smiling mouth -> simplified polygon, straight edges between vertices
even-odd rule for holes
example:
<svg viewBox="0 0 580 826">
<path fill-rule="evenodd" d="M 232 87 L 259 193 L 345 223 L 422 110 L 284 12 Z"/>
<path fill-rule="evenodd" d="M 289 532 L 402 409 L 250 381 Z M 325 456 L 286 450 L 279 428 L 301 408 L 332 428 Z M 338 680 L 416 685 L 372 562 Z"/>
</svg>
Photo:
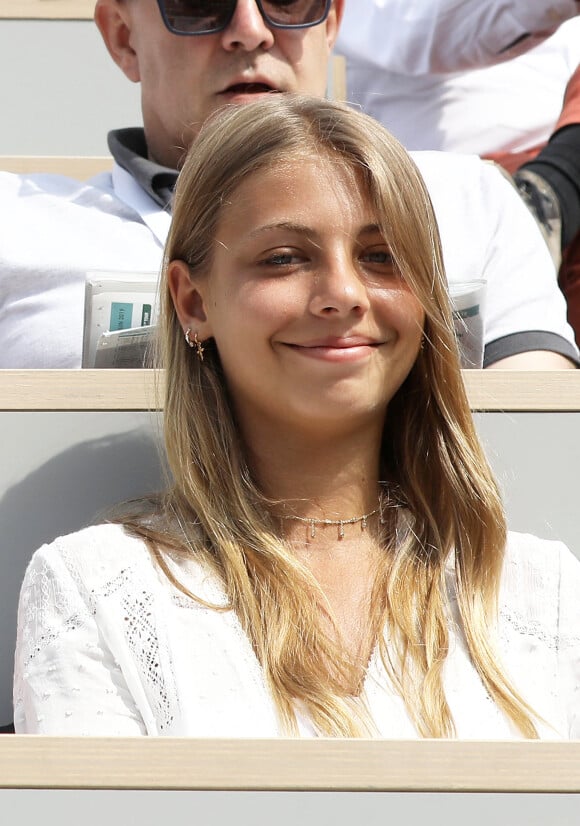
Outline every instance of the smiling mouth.
<svg viewBox="0 0 580 826">
<path fill-rule="evenodd" d="M 294 344 L 287 344 L 291 349 L 307 357 L 324 361 L 339 362 L 357 361 L 366 358 L 376 349 L 380 346 L 379 342 L 361 342 L 352 343 L 300 345 Z"/>
</svg>

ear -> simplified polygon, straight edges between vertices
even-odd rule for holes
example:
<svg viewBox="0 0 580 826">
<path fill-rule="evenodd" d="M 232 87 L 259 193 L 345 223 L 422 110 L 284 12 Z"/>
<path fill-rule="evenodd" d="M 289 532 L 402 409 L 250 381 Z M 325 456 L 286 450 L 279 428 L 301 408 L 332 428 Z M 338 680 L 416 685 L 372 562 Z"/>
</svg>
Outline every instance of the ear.
<svg viewBox="0 0 580 826">
<path fill-rule="evenodd" d="M 184 260 L 172 260 L 167 267 L 167 282 L 177 316 L 184 331 L 189 328 L 198 333 L 199 338 L 203 341 L 213 335 L 210 323 L 205 312 L 207 283 L 206 279 L 198 281 L 192 280 L 189 266 Z"/>
<path fill-rule="evenodd" d="M 132 20 L 131 10 L 126 0 L 97 0 L 94 12 L 94 19 L 109 52 L 114 61 L 121 69 L 129 80 L 136 82 L 140 81 L 139 63 L 137 52 L 131 46 Z"/>
<path fill-rule="evenodd" d="M 326 23 L 326 32 L 329 49 L 333 48 L 338 35 L 338 33 L 344 12 L 344 6 L 345 0 L 334 0 L 331 7 Z"/>
</svg>

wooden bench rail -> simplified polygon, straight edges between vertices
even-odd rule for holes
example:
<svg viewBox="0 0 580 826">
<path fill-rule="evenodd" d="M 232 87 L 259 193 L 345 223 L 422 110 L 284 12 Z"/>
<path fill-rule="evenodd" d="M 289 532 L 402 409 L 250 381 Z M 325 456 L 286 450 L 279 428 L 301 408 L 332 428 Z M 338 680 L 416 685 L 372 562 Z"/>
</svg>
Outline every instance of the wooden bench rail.
<svg viewBox="0 0 580 826">
<path fill-rule="evenodd" d="M 79 180 L 86 180 L 103 171 L 109 171 L 114 163 L 110 156 L 32 156 L 26 155 L 18 156 L 0 155 L 0 170 L 13 173 L 26 174 L 40 173 L 59 174 Z"/>
<path fill-rule="evenodd" d="M 0 0 L 0 19 L 30 19 L 53 20 L 88 20 L 93 18 L 94 0 Z"/>
<path fill-rule="evenodd" d="M 144 410 L 157 409 L 155 373 L 149 370 L 0 370 L 0 410 Z M 526 372 L 514 371 L 474 370 L 463 373 L 471 406 L 473 411 L 580 411 L 580 371 Z M 160 374 L 158 391 L 162 390 L 163 378 Z"/>
<path fill-rule="evenodd" d="M 580 742 L 400 741 L 376 740 L 250 740 L 159 738 L 64 738 L 6 735 L 0 738 L 0 788 L 33 788 L 298 791 L 515 792 L 543 792 L 580 793 Z"/>
</svg>

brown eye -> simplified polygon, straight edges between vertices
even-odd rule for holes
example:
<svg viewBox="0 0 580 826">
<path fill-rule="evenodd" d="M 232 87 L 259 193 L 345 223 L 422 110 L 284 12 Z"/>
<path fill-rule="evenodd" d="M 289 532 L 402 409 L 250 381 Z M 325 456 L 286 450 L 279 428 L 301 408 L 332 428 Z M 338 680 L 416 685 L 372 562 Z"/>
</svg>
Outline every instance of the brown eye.
<svg viewBox="0 0 580 826">
<path fill-rule="evenodd" d="M 365 262 L 386 266 L 393 266 L 394 264 L 391 253 L 387 250 L 367 250 L 361 257 Z"/>
<path fill-rule="evenodd" d="M 271 256 L 267 259 L 267 263 L 278 265 L 285 265 L 293 263 L 296 257 L 289 253 L 278 253 Z"/>
<path fill-rule="evenodd" d="M 286 267 L 296 265 L 305 261 L 305 256 L 300 250 L 292 248 L 286 248 L 282 247 L 271 251 L 265 252 L 260 263 L 265 266 L 280 267 Z"/>
</svg>

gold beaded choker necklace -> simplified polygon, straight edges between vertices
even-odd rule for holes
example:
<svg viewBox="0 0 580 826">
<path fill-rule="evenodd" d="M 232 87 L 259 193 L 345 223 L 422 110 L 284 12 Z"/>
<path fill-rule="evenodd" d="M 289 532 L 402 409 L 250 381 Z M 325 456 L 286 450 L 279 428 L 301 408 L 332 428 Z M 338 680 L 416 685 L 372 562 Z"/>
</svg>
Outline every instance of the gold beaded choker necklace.
<svg viewBox="0 0 580 826">
<path fill-rule="evenodd" d="M 361 523 L 361 531 L 366 531 L 368 519 L 382 510 L 380 506 L 369 512 L 362 515 L 344 519 L 319 519 L 294 515 L 284 515 L 276 517 L 283 521 L 291 520 L 308 524 L 310 528 L 310 538 L 316 537 L 316 527 L 333 525 L 338 527 L 338 538 L 343 539 L 345 534 L 344 527 L 346 525 Z"/>
</svg>

